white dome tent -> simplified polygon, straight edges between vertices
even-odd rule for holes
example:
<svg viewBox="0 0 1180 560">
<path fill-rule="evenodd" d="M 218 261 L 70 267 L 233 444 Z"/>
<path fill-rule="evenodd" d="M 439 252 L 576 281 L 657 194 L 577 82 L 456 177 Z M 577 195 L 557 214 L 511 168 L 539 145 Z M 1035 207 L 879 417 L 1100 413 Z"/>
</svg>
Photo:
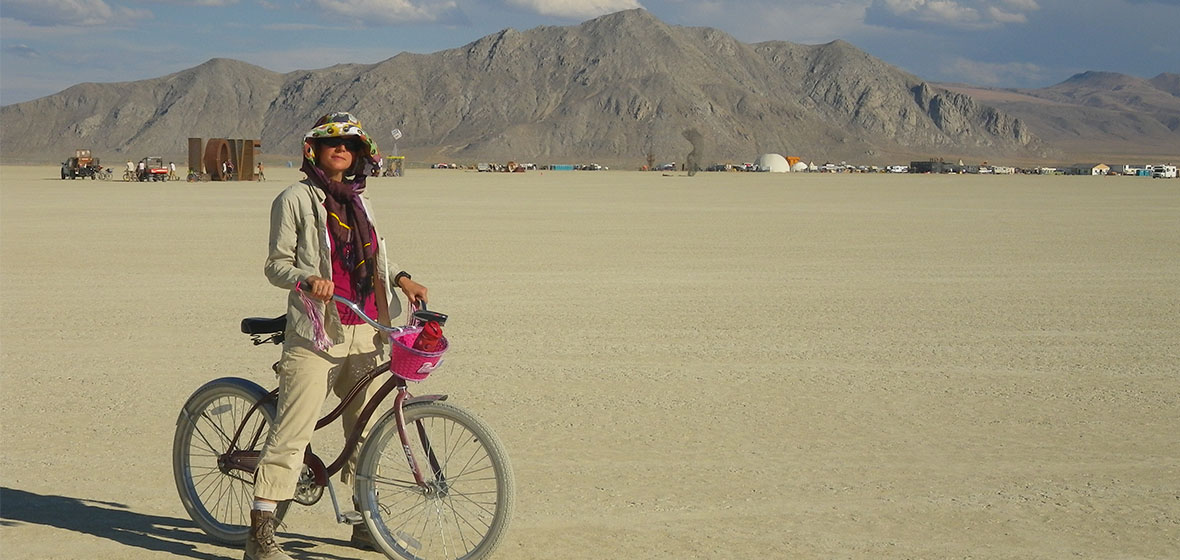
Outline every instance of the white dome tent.
<svg viewBox="0 0 1180 560">
<path fill-rule="evenodd" d="M 790 166 L 787 161 L 782 155 L 775 153 L 768 153 L 758 157 L 755 164 L 757 170 L 779 173 L 790 172 Z"/>
</svg>

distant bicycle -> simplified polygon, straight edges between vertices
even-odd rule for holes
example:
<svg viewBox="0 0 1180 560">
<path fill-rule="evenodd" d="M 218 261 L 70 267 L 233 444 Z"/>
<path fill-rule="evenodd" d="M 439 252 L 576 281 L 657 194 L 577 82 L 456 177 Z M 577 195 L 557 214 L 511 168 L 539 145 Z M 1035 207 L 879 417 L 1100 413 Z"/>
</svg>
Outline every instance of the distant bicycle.
<svg viewBox="0 0 1180 560">
<path fill-rule="evenodd" d="M 190 170 L 186 178 L 187 182 L 204 182 L 210 180 L 209 174 L 192 170 Z"/>
<path fill-rule="evenodd" d="M 102 180 L 109 180 L 112 175 L 112 168 L 100 168 L 95 174 L 96 178 Z"/>
</svg>

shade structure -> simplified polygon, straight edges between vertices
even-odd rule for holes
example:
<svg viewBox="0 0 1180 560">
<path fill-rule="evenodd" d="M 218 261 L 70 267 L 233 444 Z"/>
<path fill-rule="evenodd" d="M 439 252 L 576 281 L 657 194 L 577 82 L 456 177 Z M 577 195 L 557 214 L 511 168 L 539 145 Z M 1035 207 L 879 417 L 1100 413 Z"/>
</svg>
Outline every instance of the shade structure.
<svg viewBox="0 0 1180 560">
<path fill-rule="evenodd" d="M 790 171 L 790 166 L 784 156 L 776 153 L 768 153 L 758 157 L 755 165 L 759 171 L 765 171 L 783 173 Z"/>
</svg>

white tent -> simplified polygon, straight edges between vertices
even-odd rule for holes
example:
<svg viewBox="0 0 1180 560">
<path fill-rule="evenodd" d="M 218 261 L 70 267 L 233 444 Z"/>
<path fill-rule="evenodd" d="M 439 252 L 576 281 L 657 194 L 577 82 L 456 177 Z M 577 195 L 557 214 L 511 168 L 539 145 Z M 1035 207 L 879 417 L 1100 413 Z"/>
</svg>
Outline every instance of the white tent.
<svg viewBox="0 0 1180 560">
<path fill-rule="evenodd" d="M 770 153 L 759 156 L 755 164 L 759 171 L 765 171 L 781 173 L 790 172 L 790 167 L 787 161 L 782 155 L 775 153 Z"/>
<path fill-rule="evenodd" d="M 805 172 L 809 170 L 808 164 L 801 161 L 797 161 L 791 168 L 791 172 Z"/>
</svg>

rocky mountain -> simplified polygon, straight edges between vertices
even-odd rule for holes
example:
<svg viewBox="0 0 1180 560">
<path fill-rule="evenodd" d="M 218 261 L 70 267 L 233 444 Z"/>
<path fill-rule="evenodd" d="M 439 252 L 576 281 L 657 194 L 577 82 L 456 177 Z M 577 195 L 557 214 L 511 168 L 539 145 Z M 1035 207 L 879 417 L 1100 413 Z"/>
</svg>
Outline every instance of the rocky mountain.
<svg viewBox="0 0 1180 560">
<path fill-rule="evenodd" d="M 1112 163 L 1143 163 L 1136 160 L 1154 157 L 1163 161 L 1180 161 L 1180 74 L 1164 73 L 1149 80 L 1112 72 L 1086 72 L 1073 76 L 1059 84 L 1039 89 L 1004 89 L 945 84 L 941 87 L 964 94 L 1017 117 L 1047 143 L 1075 156 L 1076 161 L 1097 161 L 1105 159 Z"/>
<path fill-rule="evenodd" d="M 401 129 L 400 152 L 418 160 L 576 162 L 593 160 L 639 163 L 651 152 L 658 160 L 680 160 L 691 149 L 684 132 L 695 129 L 704 140 L 702 163 L 747 160 L 769 151 L 811 159 L 886 162 L 922 157 L 1041 158 L 1054 154 L 1026 122 L 964 93 L 929 84 L 841 41 L 816 46 L 777 41 L 745 45 L 718 29 L 669 26 L 640 8 L 605 16 L 574 26 L 502 31 L 458 48 L 427 54 L 403 53 L 376 64 L 344 64 L 323 69 L 282 74 L 237 61 L 217 59 L 175 74 L 137 82 L 76 85 L 52 96 L 0 108 L 0 156 L 5 160 L 59 161 L 79 146 L 116 161 L 157 154 L 183 159 L 187 137 L 261 138 L 264 154 L 297 157 L 302 134 L 319 115 L 331 110 L 353 111 L 389 152 L 389 129 Z"/>
</svg>

